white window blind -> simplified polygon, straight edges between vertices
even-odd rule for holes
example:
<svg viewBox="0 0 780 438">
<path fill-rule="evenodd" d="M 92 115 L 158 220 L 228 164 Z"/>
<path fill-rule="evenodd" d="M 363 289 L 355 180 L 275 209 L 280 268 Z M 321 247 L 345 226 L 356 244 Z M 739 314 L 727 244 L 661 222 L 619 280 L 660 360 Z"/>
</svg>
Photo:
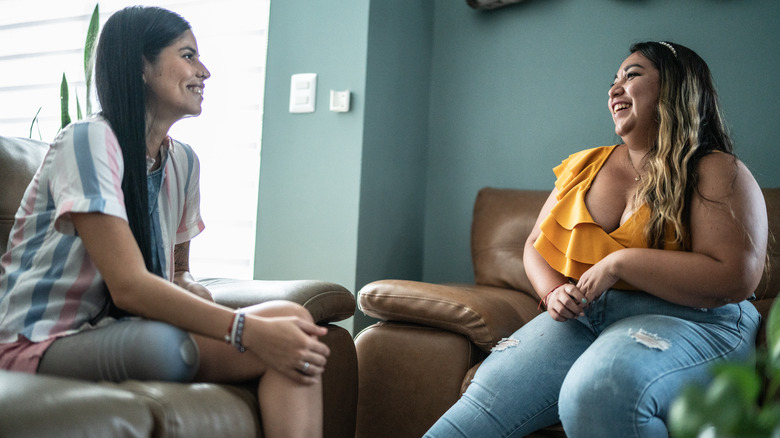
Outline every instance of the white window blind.
<svg viewBox="0 0 780 438">
<path fill-rule="evenodd" d="M 176 123 L 170 133 L 173 137 L 194 147 L 201 160 L 201 210 L 207 229 L 192 241 L 190 258 L 191 270 L 196 277 L 215 276 L 250 279 L 253 274 L 254 243 L 268 18 L 270 0 L 162 0 L 158 2 L 114 0 L 99 1 L 101 27 L 112 13 L 124 7 L 138 4 L 164 7 L 180 14 L 191 23 L 198 42 L 202 60 L 213 75 L 206 83 L 202 116 Z M 0 0 L 0 135 L 30 137 L 50 142 L 56 136 L 60 125 L 59 93 L 62 74 L 66 74 L 69 82 L 71 117 L 76 120 L 76 93 L 84 111 L 85 105 L 85 82 L 83 70 L 83 49 L 89 20 L 96 2 L 84 0 Z M 30 133 L 31 124 L 40 108 L 38 123 Z M 93 111 L 98 108 L 93 99 Z"/>
</svg>

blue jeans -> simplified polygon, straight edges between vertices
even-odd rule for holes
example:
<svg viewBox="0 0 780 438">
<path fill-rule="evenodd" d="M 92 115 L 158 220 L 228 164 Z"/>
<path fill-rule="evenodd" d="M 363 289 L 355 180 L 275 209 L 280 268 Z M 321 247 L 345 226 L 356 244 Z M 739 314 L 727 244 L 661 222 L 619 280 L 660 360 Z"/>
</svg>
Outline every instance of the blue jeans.
<svg viewBox="0 0 780 438">
<path fill-rule="evenodd" d="M 693 383 L 705 383 L 711 380 L 711 365 L 718 360 L 752 360 L 760 317 L 754 306 L 747 301 L 711 309 L 697 309 L 674 304 L 645 293 L 611 289 L 591 303 L 581 318 L 557 323 L 546 313 L 541 314 L 496 346 L 480 367 L 467 391 L 426 434 L 425 438 L 478 437 L 522 437 L 539 429 L 561 422 L 568 437 L 668 437 L 666 421 L 670 405 L 684 387 Z"/>
</svg>

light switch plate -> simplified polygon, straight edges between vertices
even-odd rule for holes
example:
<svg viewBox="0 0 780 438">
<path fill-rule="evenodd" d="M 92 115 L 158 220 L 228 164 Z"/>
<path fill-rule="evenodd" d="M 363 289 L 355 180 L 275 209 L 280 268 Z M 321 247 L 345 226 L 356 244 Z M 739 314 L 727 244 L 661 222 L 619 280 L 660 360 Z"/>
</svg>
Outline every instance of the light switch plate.
<svg viewBox="0 0 780 438">
<path fill-rule="evenodd" d="M 316 97 L 317 73 L 303 73 L 292 75 L 291 79 L 289 109 L 289 113 L 309 113 L 315 111 Z"/>
</svg>

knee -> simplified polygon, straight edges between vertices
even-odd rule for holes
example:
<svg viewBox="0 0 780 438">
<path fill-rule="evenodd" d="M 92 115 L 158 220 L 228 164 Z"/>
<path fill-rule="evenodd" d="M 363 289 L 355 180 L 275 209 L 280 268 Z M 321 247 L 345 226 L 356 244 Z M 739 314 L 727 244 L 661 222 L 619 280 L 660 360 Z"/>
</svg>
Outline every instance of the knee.
<svg viewBox="0 0 780 438">
<path fill-rule="evenodd" d="M 617 405 L 616 400 L 620 399 L 627 392 L 631 392 L 624 381 L 616 377 L 610 370 L 590 362 L 585 364 L 575 364 L 565 378 L 559 394 L 559 414 L 562 422 L 573 423 L 583 420 L 593 421 L 599 419 L 608 418 L 611 414 L 606 412 Z"/>
<path fill-rule="evenodd" d="M 295 317 L 310 322 L 315 322 L 311 314 L 306 308 L 301 305 L 291 301 L 281 300 L 274 300 L 244 309 L 244 311 L 260 316 L 269 317 Z"/>
<path fill-rule="evenodd" d="M 613 361 L 578 363 L 571 369 L 564 380 L 559 396 L 559 416 L 565 430 L 596 430 L 602 427 L 607 428 L 601 431 L 609 436 L 609 427 L 614 428 L 613 432 L 623 426 L 631 427 L 639 418 L 642 395 L 642 390 L 645 386 L 642 379 L 642 371 L 630 360 L 618 360 Z M 613 436 L 623 436 L 618 434 Z"/>
<path fill-rule="evenodd" d="M 148 358 L 142 358 L 142 363 L 138 370 L 138 379 L 145 380 L 155 380 L 179 382 L 192 381 L 198 371 L 200 359 L 198 346 L 192 336 L 188 333 L 171 325 L 157 322 L 151 322 L 140 330 L 138 338 L 145 346 L 144 351 L 148 353 Z"/>
</svg>

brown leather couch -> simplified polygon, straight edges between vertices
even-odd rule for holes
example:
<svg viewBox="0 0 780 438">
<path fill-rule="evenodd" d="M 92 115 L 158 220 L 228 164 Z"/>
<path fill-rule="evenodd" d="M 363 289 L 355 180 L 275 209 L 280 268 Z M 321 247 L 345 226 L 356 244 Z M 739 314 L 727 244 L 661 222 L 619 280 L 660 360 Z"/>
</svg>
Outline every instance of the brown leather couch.
<svg viewBox="0 0 780 438">
<path fill-rule="evenodd" d="M 486 188 L 479 192 L 474 207 L 471 234 L 471 253 L 476 284 L 430 284 L 412 281 L 382 280 L 367 285 L 359 291 L 358 306 L 365 314 L 382 320 L 359 333 L 355 340 L 359 365 L 359 399 L 356 438 L 419 438 L 464 392 L 480 363 L 495 344 L 537 315 L 539 299 L 525 274 L 522 255 L 525 241 L 549 192 Z M 754 303 L 765 318 L 780 287 L 780 254 L 775 246 L 770 276 L 765 275 L 756 293 L 759 299 Z M 763 189 L 769 212 L 770 229 L 774 236 L 780 236 L 780 188 Z M 566 436 L 558 425 L 530 435 L 536 437 L 553 437 Z"/>
<path fill-rule="evenodd" d="M 256 394 L 256 383 L 251 382 L 241 385 L 197 383 L 189 384 L 134 381 L 119 383 L 93 383 L 47 376 L 0 371 L 0 436 L 17 438 L 50 437 L 262 437 Z M 355 297 L 342 286 L 322 281 L 263 281 L 220 279 L 201 279 L 218 302 L 233 307 L 245 306 L 273 299 L 287 299 L 305 305 L 319 324 L 327 326 L 330 331 L 323 339 L 332 351 L 323 380 L 325 437 L 342 438 L 354 436 L 357 399 L 357 364 L 354 344 L 349 331 L 330 323 L 346 319 L 355 313 Z M 48 146 L 44 143 L 28 139 L 0 137 L 0 252 L 4 252 L 14 216 L 26 187 L 40 163 Z"/>
</svg>

